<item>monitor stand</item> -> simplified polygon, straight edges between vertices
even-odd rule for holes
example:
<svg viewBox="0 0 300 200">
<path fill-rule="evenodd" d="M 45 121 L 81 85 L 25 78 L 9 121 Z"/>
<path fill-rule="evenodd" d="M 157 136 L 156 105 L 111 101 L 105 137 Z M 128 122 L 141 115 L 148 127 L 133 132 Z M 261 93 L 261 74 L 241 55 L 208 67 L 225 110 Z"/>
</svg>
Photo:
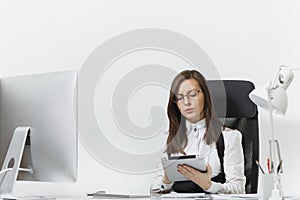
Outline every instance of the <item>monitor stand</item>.
<svg viewBox="0 0 300 200">
<path fill-rule="evenodd" d="M 19 127 L 15 129 L 15 130 L 8 149 L 3 165 L 1 170 L 0 179 L 0 197 L 12 197 L 13 195 L 13 188 L 16 181 L 21 162 L 24 149 L 27 136 L 28 135 L 30 131 L 30 127 Z"/>
</svg>

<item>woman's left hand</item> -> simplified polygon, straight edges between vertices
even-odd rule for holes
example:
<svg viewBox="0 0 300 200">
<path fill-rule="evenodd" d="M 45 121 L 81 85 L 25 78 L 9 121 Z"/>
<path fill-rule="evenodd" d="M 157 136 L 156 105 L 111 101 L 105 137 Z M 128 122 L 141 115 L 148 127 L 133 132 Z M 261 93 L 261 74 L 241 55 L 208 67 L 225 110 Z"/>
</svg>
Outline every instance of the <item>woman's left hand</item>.
<svg viewBox="0 0 300 200">
<path fill-rule="evenodd" d="M 206 190 L 210 188 L 211 184 L 211 177 L 212 173 L 211 171 L 211 167 L 207 162 L 207 172 L 203 173 L 193 168 L 188 165 L 178 165 L 177 170 L 180 173 L 198 185 L 203 189 Z"/>
</svg>

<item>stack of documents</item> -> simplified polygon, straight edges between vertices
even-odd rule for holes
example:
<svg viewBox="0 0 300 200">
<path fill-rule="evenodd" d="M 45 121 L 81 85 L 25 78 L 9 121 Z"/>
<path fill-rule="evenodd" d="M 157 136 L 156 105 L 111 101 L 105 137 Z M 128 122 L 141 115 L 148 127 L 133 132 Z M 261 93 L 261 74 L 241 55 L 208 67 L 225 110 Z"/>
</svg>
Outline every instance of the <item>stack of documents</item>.
<svg viewBox="0 0 300 200">
<path fill-rule="evenodd" d="M 164 194 L 161 196 L 164 198 L 200 198 L 205 197 L 205 193 L 182 193 L 170 192 L 172 193 Z"/>
<path fill-rule="evenodd" d="M 161 195 L 162 198 L 164 199 L 168 199 L 170 198 L 178 200 L 182 199 L 185 200 L 189 199 L 204 200 L 210 200 L 213 198 L 209 195 L 204 194 L 206 193 L 180 193 L 172 192 L 170 193 Z"/>
<path fill-rule="evenodd" d="M 119 194 L 107 193 L 103 191 L 98 191 L 98 192 L 90 194 L 88 194 L 88 196 L 92 196 L 93 198 L 104 199 L 114 199 L 131 198 L 148 198 L 151 196 L 149 195 L 139 195 L 123 194 Z"/>
</svg>

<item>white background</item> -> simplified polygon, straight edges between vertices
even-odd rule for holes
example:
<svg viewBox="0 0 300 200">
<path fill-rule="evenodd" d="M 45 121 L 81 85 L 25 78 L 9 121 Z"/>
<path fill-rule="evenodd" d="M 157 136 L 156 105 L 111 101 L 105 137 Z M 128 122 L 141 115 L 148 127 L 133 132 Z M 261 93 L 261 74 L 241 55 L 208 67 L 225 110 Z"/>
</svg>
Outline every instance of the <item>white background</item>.
<svg viewBox="0 0 300 200">
<path fill-rule="evenodd" d="M 257 86 L 267 82 L 272 78 L 278 66 L 283 64 L 295 67 L 300 67 L 300 2 L 296 0 L 260 0 L 242 1 L 238 0 L 216 1 L 198 1 L 160 0 L 142 1 L 138 0 L 84 1 L 6 1 L 0 0 L 0 77 L 24 74 L 72 69 L 79 70 L 90 53 L 103 42 L 118 34 L 138 28 L 157 28 L 173 30 L 187 36 L 199 44 L 207 53 L 214 62 L 221 77 L 225 79 L 244 79 L 253 81 Z M 147 192 L 150 179 L 149 175 L 145 177 L 114 172 L 104 167 L 93 159 L 85 150 L 82 145 L 79 145 L 79 175 L 77 183 L 64 185 L 35 185 L 36 191 L 46 192 L 82 193 L 105 189 L 109 191 L 141 193 Z M 297 87 L 300 82 L 300 71 L 295 71 L 295 78 L 288 90 L 289 104 L 286 116 L 282 119 L 275 117 L 275 133 L 280 142 L 282 152 L 284 173 L 282 182 L 286 193 L 299 193 L 298 180 L 300 180 L 298 154 L 300 137 L 299 133 L 300 121 L 298 114 L 300 110 L 298 104 L 300 97 Z M 260 146 L 261 160 L 265 160 L 268 153 L 268 141 L 270 137 L 269 119 L 267 113 L 260 110 Z M 33 189 L 32 185 L 24 184 L 17 184 L 17 190 L 26 193 L 26 187 Z"/>
</svg>

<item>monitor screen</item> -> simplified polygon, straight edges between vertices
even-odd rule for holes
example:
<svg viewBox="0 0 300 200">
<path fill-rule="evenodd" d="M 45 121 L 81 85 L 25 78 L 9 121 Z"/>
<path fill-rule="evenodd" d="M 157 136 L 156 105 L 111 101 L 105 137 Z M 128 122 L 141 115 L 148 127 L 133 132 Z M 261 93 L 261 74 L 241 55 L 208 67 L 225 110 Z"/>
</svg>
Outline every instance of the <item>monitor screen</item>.
<svg viewBox="0 0 300 200">
<path fill-rule="evenodd" d="M 4 78 L 0 79 L 0 163 L 2 167 L 14 130 L 18 127 L 26 126 L 30 127 L 30 132 L 26 144 L 22 159 L 21 167 L 26 168 L 30 165 L 33 169 L 33 173 L 23 172 L 18 172 L 18 180 L 27 181 L 62 182 L 75 182 L 77 175 L 77 73 L 74 71 L 59 72 L 21 76 Z"/>
</svg>

